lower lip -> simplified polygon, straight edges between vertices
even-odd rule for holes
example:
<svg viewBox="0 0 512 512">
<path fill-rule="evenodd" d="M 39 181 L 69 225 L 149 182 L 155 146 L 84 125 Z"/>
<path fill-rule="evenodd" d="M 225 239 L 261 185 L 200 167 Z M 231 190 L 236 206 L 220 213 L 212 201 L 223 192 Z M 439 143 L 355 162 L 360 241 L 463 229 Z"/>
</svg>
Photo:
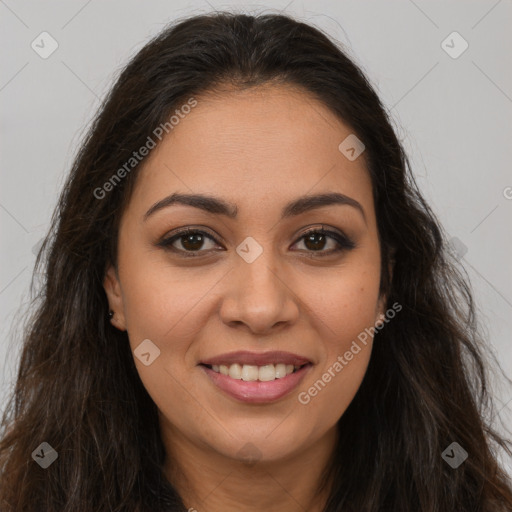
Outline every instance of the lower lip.
<svg viewBox="0 0 512 512">
<path fill-rule="evenodd" d="M 238 400 L 248 403 L 267 403 L 276 401 L 285 396 L 298 386 L 312 366 L 310 362 L 293 373 L 282 378 L 271 381 L 246 381 L 235 379 L 217 372 L 203 365 L 199 365 L 215 385 L 230 396 Z"/>
</svg>

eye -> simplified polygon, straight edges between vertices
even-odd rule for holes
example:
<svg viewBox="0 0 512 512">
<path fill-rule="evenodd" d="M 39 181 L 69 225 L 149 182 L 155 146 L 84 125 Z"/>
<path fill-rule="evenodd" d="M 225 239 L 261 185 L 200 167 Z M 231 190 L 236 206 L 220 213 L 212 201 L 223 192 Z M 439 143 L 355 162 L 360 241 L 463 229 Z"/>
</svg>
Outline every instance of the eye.
<svg viewBox="0 0 512 512">
<path fill-rule="evenodd" d="M 339 252 L 352 249 L 355 247 L 354 242 L 344 235 L 340 233 L 326 229 L 322 226 L 321 228 L 314 228 L 309 230 L 300 237 L 299 242 L 302 242 L 306 248 L 307 252 L 320 253 L 320 256 Z M 332 248 L 329 250 L 323 250 L 330 239 Z"/>
<path fill-rule="evenodd" d="M 180 231 L 172 236 L 164 239 L 157 244 L 157 245 L 178 253 L 182 253 L 183 257 L 196 257 L 198 252 L 207 252 L 205 251 L 200 251 L 206 240 L 213 242 L 216 242 L 215 238 L 206 232 L 198 229 L 188 228 L 187 229 Z M 177 245 L 181 246 L 181 248 L 175 246 Z"/>
<path fill-rule="evenodd" d="M 294 245 L 300 243 L 304 244 L 305 249 L 300 249 L 312 253 L 317 253 L 321 256 L 353 249 L 355 246 L 354 242 L 344 235 L 335 231 L 327 230 L 322 226 L 321 228 L 313 228 L 304 233 Z M 193 228 L 187 228 L 176 233 L 169 237 L 162 239 L 157 245 L 185 257 L 196 257 L 202 252 L 206 253 L 209 252 L 208 248 L 204 249 L 204 244 L 208 242 L 219 245 L 214 236 L 202 230 Z M 328 250 L 324 250 L 330 240 L 332 247 Z"/>
</svg>

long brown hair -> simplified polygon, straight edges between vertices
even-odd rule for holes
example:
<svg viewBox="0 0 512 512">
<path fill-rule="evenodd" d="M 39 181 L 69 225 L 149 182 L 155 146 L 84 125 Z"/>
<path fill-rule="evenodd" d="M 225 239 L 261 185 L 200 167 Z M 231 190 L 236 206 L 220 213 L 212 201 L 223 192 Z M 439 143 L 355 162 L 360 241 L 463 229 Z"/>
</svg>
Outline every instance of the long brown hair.
<svg viewBox="0 0 512 512">
<path fill-rule="evenodd" d="M 272 81 L 294 85 L 316 96 L 362 139 L 372 182 L 382 254 L 381 291 L 404 308 L 396 318 L 377 334 L 367 373 L 353 401 L 339 421 L 339 442 L 326 473 L 332 483 L 325 512 L 512 511 L 512 490 L 495 452 L 499 447 L 511 454 L 509 442 L 492 429 L 489 413 L 492 400 L 487 385 L 487 370 L 468 279 L 447 247 L 447 236 L 418 190 L 403 149 L 392 128 L 388 114 L 361 70 L 348 58 L 343 50 L 317 29 L 286 16 L 217 13 L 186 18 L 166 28 L 131 60 L 111 89 L 80 148 L 52 218 L 52 226 L 36 260 L 35 272 L 43 268 L 44 284 L 35 298 L 25 334 L 15 390 L 3 417 L 0 447 L 0 502 L 2 511 L 76 512 L 186 510 L 178 494 L 162 474 L 164 448 L 159 431 L 157 409 L 138 377 L 126 334 L 112 327 L 107 316 L 108 305 L 102 283 L 107 264 L 117 261 L 117 237 L 120 218 L 128 203 L 140 165 L 135 165 L 106 193 L 97 193 L 151 135 L 185 101 L 226 84 L 244 89 Z M 45 441 L 58 453 L 58 459 L 44 470 L 30 456 Z M 455 441 L 468 453 L 468 458 L 455 470 L 443 458 L 441 453 Z M 391 256 L 395 262 L 392 279 L 387 270 Z"/>
</svg>

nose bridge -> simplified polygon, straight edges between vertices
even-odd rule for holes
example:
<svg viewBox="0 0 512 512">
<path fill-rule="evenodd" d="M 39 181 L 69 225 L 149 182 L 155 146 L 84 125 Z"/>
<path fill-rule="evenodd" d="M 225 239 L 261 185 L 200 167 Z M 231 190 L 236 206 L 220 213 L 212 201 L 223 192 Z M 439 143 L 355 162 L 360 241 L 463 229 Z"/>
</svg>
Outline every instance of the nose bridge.
<svg viewBox="0 0 512 512">
<path fill-rule="evenodd" d="M 221 311 L 225 323 L 245 323 L 252 331 L 264 332 L 276 324 L 289 322 L 295 319 L 298 313 L 297 305 L 293 299 L 293 294 L 287 286 L 282 273 L 275 251 L 270 246 L 262 247 L 264 245 L 249 237 L 237 247 L 237 256 L 234 263 L 235 267 L 230 273 L 229 282 L 229 292 L 224 301 Z"/>
<path fill-rule="evenodd" d="M 236 270 L 242 282 L 246 282 L 248 290 L 253 290 L 259 294 L 269 292 L 273 294 L 280 293 L 281 282 L 277 276 L 278 274 L 275 256 L 271 247 L 267 247 L 255 260 L 249 263 L 245 260 L 239 261 Z"/>
</svg>

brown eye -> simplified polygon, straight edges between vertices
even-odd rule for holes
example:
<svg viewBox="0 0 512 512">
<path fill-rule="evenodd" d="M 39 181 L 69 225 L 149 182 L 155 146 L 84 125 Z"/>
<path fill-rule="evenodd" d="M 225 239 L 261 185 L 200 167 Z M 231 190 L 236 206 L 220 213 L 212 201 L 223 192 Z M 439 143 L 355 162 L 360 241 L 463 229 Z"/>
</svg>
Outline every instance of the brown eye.
<svg viewBox="0 0 512 512">
<path fill-rule="evenodd" d="M 308 252 L 317 252 L 321 254 L 330 254 L 341 251 L 353 249 L 355 246 L 354 242 L 345 236 L 330 230 L 316 228 L 309 231 L 300 237 L 300 241 L 303 241 L 305 247 Z M 327 245 L 328 245 L 330 240 L 331 249 L 324 250 Z"/>
<path fill-rule="evenodd" d="M 170 237 L 164 239 L 160 242 L 157 245 L 182 254 L 187 257 L 192 256 L 192 257 L 198 255 L 195 253 L 206 252 L 209 250 L 202 250 L 206 241 L 211 241 L 217 243 L 214 237 L 203 231 L 195 229 L 188 229 L 179 232 Z"/>
<path fill-rule="evenodd" d="M 205 239 L 204 235 L 200 233 L 192 233 L 194 234 L 181 235 L 178 240 L 180 240 L 182 245 L 186 250 L 195 251 L 201 249 L 204 243 Z"/>
<path fill-rule="evenodd" d="M 307 248 L 315 251 L 324 249 L 329 237 L 321 233 L 315 232 L 304 237 L 304 244 Z"/>
<path fill-rule="evenodd" d="M 191 257 L 200 256 L 200 253 L 207 253 L 215 247 L 204 248 L 205 243 L 209 241 L 218 246 L 219 245 L 214 237 L 208 233 L 202 230 L 189 228 L 176 233 L 160 241 L 157 245 L 164 248 L 172 251 L 184 257 Z M 317 228 L 310 230 L 302 235 L 296 243 L 303 242 L 305 249 L 299 249 L 313 254 L 318 253 L 319 256 L 328 255 L 347 250 L 353 249 L 356 245 L 350 239 L 339 233 L 324 229 Z"/>
</svg>

